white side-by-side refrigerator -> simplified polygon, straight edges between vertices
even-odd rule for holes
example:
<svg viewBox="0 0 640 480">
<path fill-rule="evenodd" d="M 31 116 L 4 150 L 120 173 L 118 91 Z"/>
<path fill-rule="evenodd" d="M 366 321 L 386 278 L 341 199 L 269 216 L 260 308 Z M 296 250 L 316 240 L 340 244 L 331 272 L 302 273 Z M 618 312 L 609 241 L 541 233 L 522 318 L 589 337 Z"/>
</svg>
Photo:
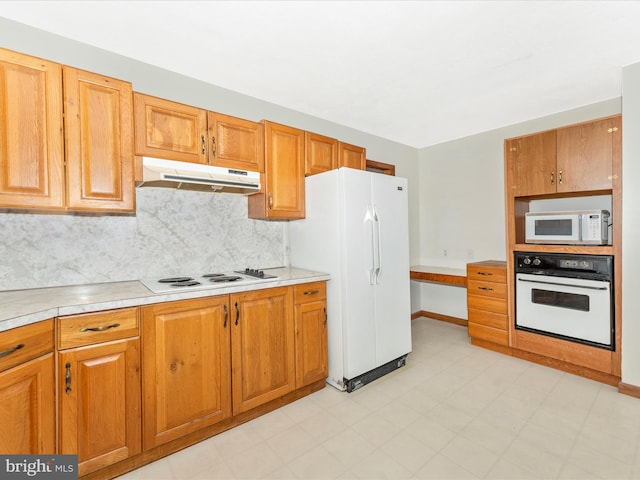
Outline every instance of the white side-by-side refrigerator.
<svg viewBox="0 0 640 480">
<path fill-rule="evenodd" d="M 327 297 L 329 369 L 328 383 L 342 390 L 352 391 L 404 365 L 411 346 L 410 277 L 408 227 L 408 202 L 407 179 L 347 168 L 340 168 L 305 178 L 306 218 L 289 223 L 290 262 L 292 266 L 330 273 L 331 278 L 327 283 Z"/>
</svg>

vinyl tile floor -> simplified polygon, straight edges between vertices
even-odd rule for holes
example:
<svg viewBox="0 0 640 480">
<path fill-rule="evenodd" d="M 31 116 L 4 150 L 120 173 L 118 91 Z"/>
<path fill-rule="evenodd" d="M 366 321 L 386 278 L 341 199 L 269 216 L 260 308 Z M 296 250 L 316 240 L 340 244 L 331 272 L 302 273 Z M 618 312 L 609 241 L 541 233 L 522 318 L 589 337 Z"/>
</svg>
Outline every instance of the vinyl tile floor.
<svg viewBox="0 0 640 480">
<path fill-rule="evenodd" d="M 466 328 L 426 318 L 419 318 L 412 321 L 413 347 L 406 366 L 349 394 L 327 386 L 322 390 L 254 420 L 122 476 L 120 480 L 348 479 L 640 479 L 640 399 L 620 394 L 614 387 L 470 345 Z"/>
</svg>

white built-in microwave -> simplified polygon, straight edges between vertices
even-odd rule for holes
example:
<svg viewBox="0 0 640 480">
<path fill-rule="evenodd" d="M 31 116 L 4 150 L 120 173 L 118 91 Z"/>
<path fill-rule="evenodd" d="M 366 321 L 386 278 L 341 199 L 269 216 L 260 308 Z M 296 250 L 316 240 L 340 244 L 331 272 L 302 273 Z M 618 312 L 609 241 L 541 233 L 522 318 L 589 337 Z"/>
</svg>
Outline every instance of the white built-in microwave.
<svg viewBox="0 0 640 480">
<path fill-rule="evenodd" d="M 583 245 L 608 245 L 608 230 L 610 213 L 606 210 L 577 210 L 575 211 L 551 212 L 530 212 L 525 214 L 525 242 L 537 244 L 560 244 Z"/>
</svg>

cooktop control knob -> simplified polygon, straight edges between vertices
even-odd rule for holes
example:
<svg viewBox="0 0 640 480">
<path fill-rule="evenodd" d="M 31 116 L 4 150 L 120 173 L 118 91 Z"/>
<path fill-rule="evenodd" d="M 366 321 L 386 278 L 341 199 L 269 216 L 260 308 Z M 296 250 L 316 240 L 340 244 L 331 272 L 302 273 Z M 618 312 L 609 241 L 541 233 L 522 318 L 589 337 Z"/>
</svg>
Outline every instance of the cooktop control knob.
<svg viewBox="0 0 640 480">
<path fill-rule="evenodd" d="M 530 265 L 531 263 L 531 259 L 528 257 L 524 257 L 523 262 L 526 265 Z"/>
<path fill-rule="evenodd" d="M 535 257 L 532 262 L 534 266 L 538 266 L 541 265 L 542 262 L 540 258 L 536 257 Z"/>
</svg>

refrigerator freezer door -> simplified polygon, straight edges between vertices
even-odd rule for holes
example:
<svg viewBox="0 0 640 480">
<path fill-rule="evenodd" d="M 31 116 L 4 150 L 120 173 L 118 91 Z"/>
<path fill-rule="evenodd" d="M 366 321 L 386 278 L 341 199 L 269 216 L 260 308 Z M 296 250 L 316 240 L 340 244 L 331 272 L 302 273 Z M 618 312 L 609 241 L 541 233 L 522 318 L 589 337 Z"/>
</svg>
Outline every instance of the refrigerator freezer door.
<svg viewBox="0 0 640 480">
<path fill-rule="evenodd" d="M 376 367 L 375 291 L 374 223 L 371 205 L 372 198 L 370 173 L 344 168 L 340 170 L 343 177 L 341 184 L 342 206 L 342 216 L 341 235 L 342 243 L 341 260 L 344 267 L 341 282 L 344 304 L 342 305 L 344 342 L 343 348 L 344 358 L 344 376 L 349 379 L 362 374 Z"/>
<path fill-rule="evenodd" d="M 408 201 L 407 182 L 404 178 L 382 175 L 371 175 L 373 202 L 378 220 L 379 238 L 377 255 L 380 269 L 375 287 L 376 351 L 376 366 L 382 365 L 410 352 L 411 344 L 410 279 L 408 224 Z"/>
</svg>

